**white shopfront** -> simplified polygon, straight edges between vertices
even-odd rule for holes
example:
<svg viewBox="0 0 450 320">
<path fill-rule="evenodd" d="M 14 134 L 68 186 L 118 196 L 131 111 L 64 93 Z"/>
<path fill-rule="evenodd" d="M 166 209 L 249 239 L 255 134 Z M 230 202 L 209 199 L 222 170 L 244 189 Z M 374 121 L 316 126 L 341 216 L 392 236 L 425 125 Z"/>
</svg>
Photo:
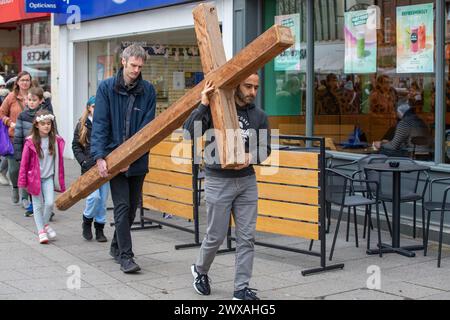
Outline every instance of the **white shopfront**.
<svg viewBox="0 0 450 320">
<path fill-rule="evenodd" d="M 120 66 L 119 54 L 122 48 L 130 43 L 136 42 L 142 44 L 151 55 L 143 71 L 144 78 L 154 84 L 158 93 L 157 109 L 159 113 L 198 82 L 201 69 L 193 24 L 192 9 L 203 1 L 198 1 L 162 8 L 137 12 L 82 22 L 79 29 L 70 29 L 65 25 L 52 25 L 52 49 L 55 53 L 52 58 L 52 85 L 53 103 L 57 117 L 59 132 L 66 142 L 65 157 L 73 158 L 71 147 L 74 128 L 89 96 L 95 94 L 99 82 L 115 73 Z M 227 59 L 232 58 L 233 46 L 233 0 L 218 0 L 212 2 L 216 6 L 223 33 L 223 40 Z"/>
</svg>

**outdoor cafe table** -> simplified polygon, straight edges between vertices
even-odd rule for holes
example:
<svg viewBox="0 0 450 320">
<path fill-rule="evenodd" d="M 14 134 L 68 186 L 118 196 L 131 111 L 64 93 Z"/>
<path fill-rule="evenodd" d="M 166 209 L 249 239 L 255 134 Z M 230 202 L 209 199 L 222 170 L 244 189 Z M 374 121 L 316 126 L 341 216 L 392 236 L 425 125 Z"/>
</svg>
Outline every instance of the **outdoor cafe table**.
<svg viewBox="0 0 450 320">
<path fill-rule="evenodd" d="M 392 202 L 392 245 L 382 243 L 380 248 L 367 250 L 367 254 L 371 255 L 374 254 L 379 254 L 379 250 L 382 250 L 382 253 L 390 253 L 394 252 L 409 257 L 414 257 L 415 253 L 411 251 L 424 249 L 423 245 L 420 245 L 400 247 L 400 215 L 401 193 L 401 173 L 408 173 L 422 171 L 426 171 L 430 169 L 429 167 L 412 163 L 400 163 L 398 167 L 391 167 L 389 161 L 382 163 L 375 163 L 366 165 L 364 168 L 368 170 L 372 170 L 380 172 L 392 172 L 392 193 L 393 197 Z"/>
</svg>

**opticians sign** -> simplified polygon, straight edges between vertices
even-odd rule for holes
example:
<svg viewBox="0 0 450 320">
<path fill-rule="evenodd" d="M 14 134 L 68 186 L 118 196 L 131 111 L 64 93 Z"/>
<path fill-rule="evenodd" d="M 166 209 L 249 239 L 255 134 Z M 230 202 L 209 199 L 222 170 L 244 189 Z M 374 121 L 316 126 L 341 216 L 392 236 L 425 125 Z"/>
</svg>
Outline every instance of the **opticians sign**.
<svg viewBox="0 0 450 320">
<path fill-rule="evenodd" d="M 56 0 L 26 0 L 25 2 L 26 6 L 25 7 L 25 11 L 28 13 L 65 13 L 67 9 L 67 2 L 69 2 L 70 1 Z"/>
<path fill-rule="evenodd" d="M 51 62 L 50 47 L 43 47 L 45 48 L 40 48 L 22 49 L 22 63 L 25 65 L 35 65 L 50 64 Z"/>
<path fill-rule="evenodd" d="M 55 14 L 55 25 L 61 25 L 66 24 L 71 15 L 76 8 L 81 12 L 81 21 L 86 21 L 139 11 L 146 10 L 192 2 L 197 2 L 194 0 L 154 0 L 150 1 L 146 0 L 97 0 L 93 1 L 79 0 L 60 0 L 61 9 L 59 14 Z"/>
</svg>

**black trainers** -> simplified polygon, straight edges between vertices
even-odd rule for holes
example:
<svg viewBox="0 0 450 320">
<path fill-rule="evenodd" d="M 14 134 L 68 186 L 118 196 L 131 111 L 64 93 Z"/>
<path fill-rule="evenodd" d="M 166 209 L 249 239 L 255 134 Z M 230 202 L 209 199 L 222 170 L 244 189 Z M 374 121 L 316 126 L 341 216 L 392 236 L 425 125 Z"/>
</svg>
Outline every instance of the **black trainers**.
<svg viewBox="0 0 450 320">
<path fill-rule="evenodd" d="M 125 273 L 134 273 L 140 271 L 141 269 L 138 264 L 135 263 L 133 258 L 124 258 L 120 260 L 121 267 L 121 271 L 123 271 Z"/>
<path fill-rule="evenodd" d="M 257 291 L 258 290 L 254 289 L 246 287 L 246 288 L 239 290 L 234 292 L 233 300 L 260 300 L 257 296 L 255 291 Z"/>
<path fill-rule="evenodd" d="M 191 272 L 194 278 L 193 286 L 196 292 L 201 295 L 210 295 L 210 280 L 207 274 L 200 274 L 197 270 L 197 269 L 194 263 L 191 267 Z"/>
</svg>

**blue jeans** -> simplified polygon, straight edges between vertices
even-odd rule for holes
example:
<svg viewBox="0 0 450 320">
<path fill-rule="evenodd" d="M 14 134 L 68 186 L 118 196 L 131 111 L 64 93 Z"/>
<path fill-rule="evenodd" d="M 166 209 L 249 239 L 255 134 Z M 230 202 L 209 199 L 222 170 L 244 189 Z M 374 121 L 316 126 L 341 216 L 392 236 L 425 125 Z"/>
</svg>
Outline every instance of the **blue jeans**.
<svg viewBox="0 0 450 320">
<path fill-rule="evenodd" d="M 34 218 L 38 232 L 44 229 L 44 226 L 49 222 L 53 207 L 54 203 L 54 185 L 53 176 L 41 180 L 41 195 L 37 196 L 32 195 L 32 199 Z"/>
<path fill-rule="evenodd" d="M 101 224 L 105 224 L 106 220 L 106 203 L 108 198 L 109 190 L 109 182 L 107 182 L 98 189 L 89 195 L 86 199 L 86 207 L 83 213 L 85 217 L 90 219 L 95 218 L 95 222 Z"/>
</svg>

